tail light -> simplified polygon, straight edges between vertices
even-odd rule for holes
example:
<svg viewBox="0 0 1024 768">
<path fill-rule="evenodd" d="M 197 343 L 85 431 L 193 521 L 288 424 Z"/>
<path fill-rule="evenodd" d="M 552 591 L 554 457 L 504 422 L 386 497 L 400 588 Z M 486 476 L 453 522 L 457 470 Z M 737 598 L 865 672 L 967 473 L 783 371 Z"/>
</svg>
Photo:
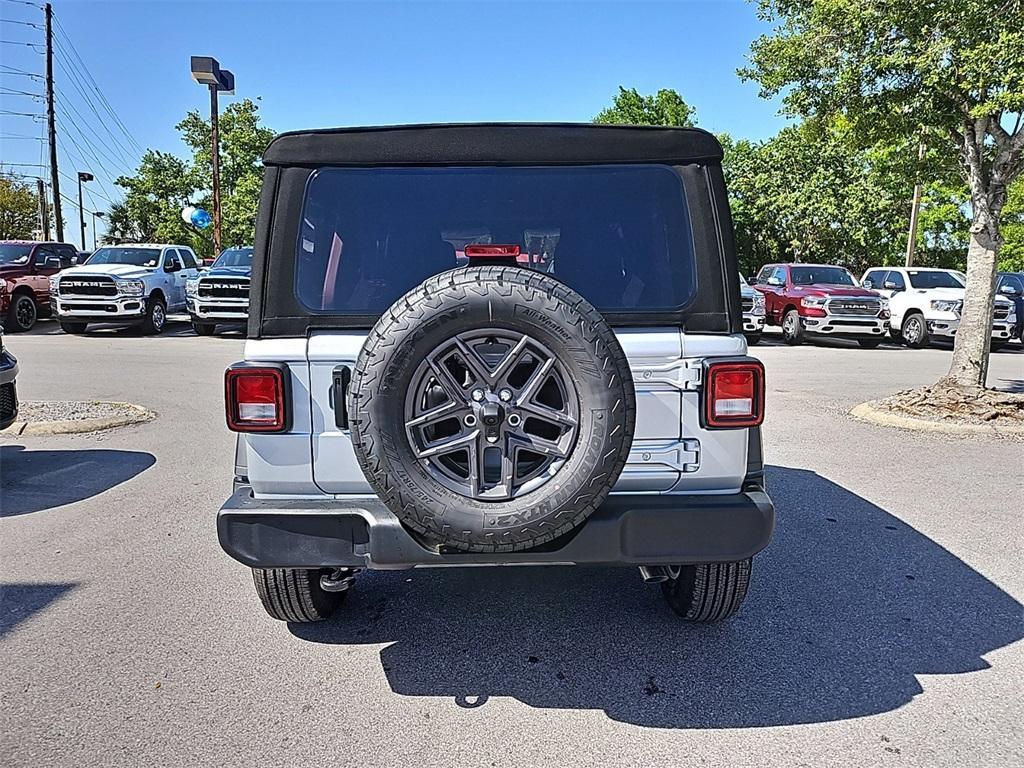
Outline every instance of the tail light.
<svg viewBox="0 0 1024 768">
<path fill-rule="evenodd" d="M 225 371 L 225 397 L 227 425 L 230 430 L 240 432 L 279 432 L 287 430 L 286 393 L 286 374 L 284 366 L 254 365 L 236 364 Z"/>
<path fill-rule="evenodd" d="M 762 423 L 764 411 L 764 369 L 762 364 L 755 360 L 710 363 L 705 370 L 705 398 L 704 419 L 706 428 L 737 428 L 758 426 Z"/>
</svg>

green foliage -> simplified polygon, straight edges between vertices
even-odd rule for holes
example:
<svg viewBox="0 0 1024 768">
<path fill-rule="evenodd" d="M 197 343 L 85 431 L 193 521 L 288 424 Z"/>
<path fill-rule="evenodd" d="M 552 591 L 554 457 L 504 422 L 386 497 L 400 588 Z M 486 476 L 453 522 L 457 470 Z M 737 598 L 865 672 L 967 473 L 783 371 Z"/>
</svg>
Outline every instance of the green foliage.
<svg viewBox="0 0 1024 768">
<path fill-rule="evenodd" d="M 0 239 L 31 239 L 39 226 L 39 218 L 38 197 L 34 188 L 12 176 L 0 174 Z"/>
<path fill-rule="evenodd" d="M 1002 232 L 1004 241 L 999 253 L 999 262 L 998 269 L 1002 271 L 1024 272 L 1024 177 L 1020 177 L 1010 188 L 1006 204 L 1002 212 Z"/>
<path fill-rule="evenodd" d="M 193 205 L 212 211 L 211 131 L 209 121 L 203 120 L 196 111 L 192 111 L 176 126 L 192 156 L 188 161 L 153 149 L 146 152 L 135 176 L 118 178 L 117 184 L 127 191 L 124 202 L 111 207 L 107 214 L 108 242 L 136 241 L 173 242 L 191 245 L 198 254 L 213 256 L 212 227 L 200 232 L 181 219 L 182 208 Z M 261 157 L 274 132 L 260 124 L 258 105 L 250 99 L 245 99 L 229 105 L 219 117 L 219 135 L 221 146 L 221 165 L 222 243 L 223 247 L 252 243 L 262 177 Z"/>
<path fill-rule="evenodd" d="M 627 89 L 619 85 L 619 93 L 614 97 L 612 106 L 603 110 L 592 121 L 599 124 L 660 125 L 682 127 L 691 127 L 695 124 L 696 112 L 675 90 L 661 89 L 654 95 L 641 95 L 633 88 Z"/>
</svg>

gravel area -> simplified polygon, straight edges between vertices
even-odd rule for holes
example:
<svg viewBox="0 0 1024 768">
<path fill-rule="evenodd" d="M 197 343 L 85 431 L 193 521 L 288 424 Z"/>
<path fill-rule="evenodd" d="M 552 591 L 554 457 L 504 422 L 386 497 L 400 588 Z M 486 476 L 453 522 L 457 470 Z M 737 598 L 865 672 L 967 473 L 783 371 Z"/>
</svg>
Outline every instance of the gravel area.
<svg viewBox="0 0 1024 768">
<path fill-rule="evenodd" d="M 18 421 L 38 422 L 43 421 L 76 421 L 96 419 L 130 419 L 134 421 L 148 421 L 144 411 L 130 404 L 98 401 L 24 401 L 19 404 Z"/>
</svg>

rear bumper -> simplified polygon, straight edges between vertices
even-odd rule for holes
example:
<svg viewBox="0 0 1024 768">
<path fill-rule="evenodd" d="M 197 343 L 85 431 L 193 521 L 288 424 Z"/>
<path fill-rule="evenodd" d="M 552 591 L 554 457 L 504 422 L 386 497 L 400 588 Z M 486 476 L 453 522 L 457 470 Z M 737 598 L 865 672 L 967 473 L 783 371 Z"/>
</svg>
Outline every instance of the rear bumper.
<svg viewBox="0 0 1024 768">
<path fill-rule="evenodd" d="M 582 564 L 625 565 L 682 564 L 735 561 L 753 556 L 768 544 L 774 528 L 775 511 L 769 496 L 757 486 L 733 495 L 613 495 L 569 539 L 555 548 L 515 553 L 440 553 L 422 547 L 383 503 L 372 497 L 347 500 L 254 500 L 250 487 L 241 485 L 222 507 L 217 517 L 218 537 L 225 552 L 242 563 L 257 568 L 285 567 L 310 568 L 342 566 L 397 570 L 418 567 L 472 565 Z"/>
</svg>

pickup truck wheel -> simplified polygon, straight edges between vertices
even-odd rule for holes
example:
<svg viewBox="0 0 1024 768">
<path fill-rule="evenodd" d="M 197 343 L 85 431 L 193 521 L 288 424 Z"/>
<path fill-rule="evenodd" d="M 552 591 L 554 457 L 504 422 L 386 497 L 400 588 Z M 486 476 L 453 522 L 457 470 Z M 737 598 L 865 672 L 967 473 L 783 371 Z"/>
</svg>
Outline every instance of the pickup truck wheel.
<svg viewBox="0 0 1024 768">
<path fill-rule="evenodd" d="M 748 346 L 754 346 L 758 345 L 762 337 L 762 333 L 749 333 L 745 335 Z"/>
<path fill-rule="evenodd" d="M 894 326 L 890 326 L 888 332 L 891 339 L 898 341 L 902 341 L 901 333 L 900 329 Z"/>
<path fill-rule="evenodd" d="M 12 296 L 8 312 L 6 328 L 10 332 L 22 332 L 29 331 L 34 326 L 38 316 L 38 309 L 34 299 L 26 293 L 18 293 Z"/>
<path fill-rule="evenodd" d="M 541 273 L 512 266 L 485 266 L 451 270 L 427 279 L 384 312 L 359 354 L 348 393 L 352 444 L 362 471 L 379 497 L 424 546 L 471 552 L 520 552 L 553 540 L 579 527 L 602 503 L 624 467 L 632 441 L 635 418 L 635 396 L 630 369 L 613 331 L 593 306 L 561 282 Z"/>
<path fill-rule="evenodd" d="M 327 619 L 342 604 L 349 591 L 327 592 L 320 586 L 320 577 L 328 571 L 321 569 L 260 569 L 252 568 L 255 590 L 266 611 L 272 618 L 290 622 L 311 622 Z"/>
<path fill-rule="evenodd" d="M 903 321 L 901 329 L 901 338 L 904 344 L 911 348 L 922 348 L 928 345 L 929 339 L 929 335 L 926 323 L 922 314 L 916 312 L 907 315 Z"/>
<path fill-rule="evenodd" d="M 200 336 L 209 336 L 214 334 L 216 328 L 215 324 L 207 323 L 201 323 L 193 321 L 192 323 L 192 327 L 195 333 Z"/>
<path fill-rule="evenodd" d="M 874 349 L 878 348 L 881 344 L 883 340 L 882 338 L 869 338 L 867 339 L 857 339 L 859 346 L 865 349 Z"/>
<path fill-rule="evenodd" d="M 670 569 L 670 578 L 661 584 L 663 595 L 674 612 L 685 620 L 700 623 L 713 623 L 730 617 L 738 611 L 746 595 L 749 583 L 752 561 L 747 559 L 735 562 L 687 565 Z"/>
<path fill-rule="evenodd" d="M 799 345 L 803 343 L 804 335 L 799 313 L 796 309 L 790 309 L 784 315 L 782 323 L 782 333 L 784 341 L 788 344 L 793 345 Z"/>
<path fill-rule="evenodd" d="M 166 306 L 162 299 L 158 297 L 150 297 L 147 301 L 145 318 L 141 326 L 142 333 L 146 335 L 158 335 L 162 333 L 166 322 Z"/>
<path fill-rule="evenodd" d="M 76 322 L 67 322 L 63 321 L 59 323 L 61 329 L 64 333 L 76 335 L 82 334 L 86 331 L 87 325 L 86 323 Z"/>
</svg>

